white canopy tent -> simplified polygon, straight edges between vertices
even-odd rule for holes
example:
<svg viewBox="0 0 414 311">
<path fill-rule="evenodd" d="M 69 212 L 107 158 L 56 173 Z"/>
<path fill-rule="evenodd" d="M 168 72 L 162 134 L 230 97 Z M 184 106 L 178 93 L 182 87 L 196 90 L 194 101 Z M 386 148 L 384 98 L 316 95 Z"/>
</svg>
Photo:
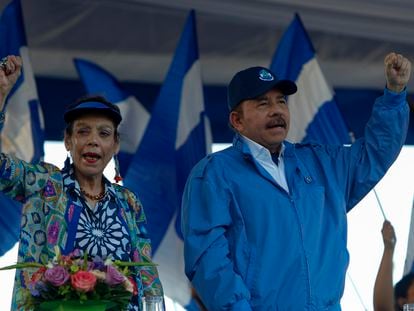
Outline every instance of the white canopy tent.
<svg viewBox="0 0 414 311">
<path fill-rule="evenodd" d="M 193 8 L 197 14 L 199 47 L 204 83 L 226 84 L 234 72 L 249 65 L 268 65 L 282 33 L 292 19 L 295 12 L 299 13 L 318 53 L 319 60 L 328 80 L 333 86 L 382 88 L 383 84 L 382 64 L 384 55 L 392 49 L 414 59 L 414 2 L 407 0 L 369 0 L 361 1 L 319 0 L 313 1 L 299 0 L 103 0 L 22 0 L 23 12 L 30 51 L 35 74 L 41 76 L 77 78 L 72 61 L 72 57 L 82 57 L 98 63 L 116 75 L 120 80 L 162 82 L 188 11 Z M 0 9 L 4 7 L 9 1 L 0 0 Z"/>
</svg>

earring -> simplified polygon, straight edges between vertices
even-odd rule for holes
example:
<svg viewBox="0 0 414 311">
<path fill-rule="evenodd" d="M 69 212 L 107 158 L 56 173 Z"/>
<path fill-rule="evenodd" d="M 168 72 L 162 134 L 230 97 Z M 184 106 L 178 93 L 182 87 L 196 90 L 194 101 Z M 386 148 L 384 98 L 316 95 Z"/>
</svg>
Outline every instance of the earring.
<svg viewBox="0 0 414 311">
<path fill-rule="evenodd" d="M 71 162 L 69 152 L 67 154 L 67 158 L 65 159 L 64 164 L 63 170 L 66 171 L 68 171 L 69 170 L 71 166 Z"/>
<path fill-rule="evenodd" d="M 123 180 L 123 178 L 121 176 L 120 171 L 120 167 L 118 157 L 115 153 L 114 157 L 115 171 L 115 175 L 114 179 L 116 183 L 117 183 Z"/>
</svg>

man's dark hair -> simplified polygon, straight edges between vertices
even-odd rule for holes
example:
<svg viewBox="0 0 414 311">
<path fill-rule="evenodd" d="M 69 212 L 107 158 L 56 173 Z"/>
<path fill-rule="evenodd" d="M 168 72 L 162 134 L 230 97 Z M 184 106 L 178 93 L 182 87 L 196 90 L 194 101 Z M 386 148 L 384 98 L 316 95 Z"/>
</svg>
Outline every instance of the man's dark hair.
<svg viewBox="0 0 414 311">
<path fill-rule="evenodd" d="M 395 311 L 396 310 L 404 310 L 401 308 L 403 307 L 398 305 L 398 299 L 401 298 L 407 298 L 409 288 L 414 282 L 414 273 L 411 272 L 403 277 L 394 287 Z"/>
</svg>

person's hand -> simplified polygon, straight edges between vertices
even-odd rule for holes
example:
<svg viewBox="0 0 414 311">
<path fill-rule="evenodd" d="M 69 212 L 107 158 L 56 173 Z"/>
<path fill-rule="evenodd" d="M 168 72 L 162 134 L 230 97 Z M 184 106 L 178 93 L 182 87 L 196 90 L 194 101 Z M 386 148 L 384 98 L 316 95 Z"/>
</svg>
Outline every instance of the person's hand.
<svg viewBox="0 0 414 311">
<path fill-rule="evenodd" d="M 381 229 L 384 245 L 384 249 L 387 249 L 393 251 L 395 247 L 396 241 L 396 237 L 394 229 L 390 222 L 387 220 L 385 220 L 383 224 L 382 231 Z"/>
<path fill-rule="evenodd" d="M 387 88 L 392 91 L 397 92 L 401 92 L 406 86 L 410 77 L 411 69 L 411 62 L 406 58 L 400 54 L 390 53 L 385 57 L 384 62 L 385 72 L 387 84 Z"/>
<path fill-rule="evenodd" d="M 0 110 L 3 110 L 5 100 L 7 96 L 16 82 L 21 73 L 22 63 L 22 59 L 18 56 L 10 55 L 6 58 L 1 60 L 0 65 Z"/>
</svg>

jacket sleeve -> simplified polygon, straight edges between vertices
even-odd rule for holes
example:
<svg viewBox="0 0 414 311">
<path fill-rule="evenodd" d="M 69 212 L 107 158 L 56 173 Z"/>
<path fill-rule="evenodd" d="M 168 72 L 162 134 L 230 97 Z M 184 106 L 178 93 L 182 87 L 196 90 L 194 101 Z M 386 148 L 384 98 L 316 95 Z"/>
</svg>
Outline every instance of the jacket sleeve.
<svg viewBox="0 0 414 311">
<path fill-rule="evenodd" d="M 187 182 L 183 197 L 182 208 L 182 227 L 184 239 L 185 273 L 209 310 L 251 310 L 250 301 L 250 293 L 241 276 L 234 267 L 229 250 L 229 241 L 226 236 L 231 233 L 229 229 L 233 224 L 230 215 L 230 194 L 223 185 L 218 185 L 219 179 L 212 181 L 203 175 L 203 164 L 201 163 L 194 169 Z"/>
<path fill-rule="evenodd" d="M 348 211 L 360 201 L 376 184 L 384 175 L 397 158 L 405 141 L 407 133 L 409 121 L 409 108 L 406 99 L 406 91 L 399 93 L 395 93 L 385 89 L 383 96 L 379 97 L 374 104 L 372 113 L 365 129 L 364 136 L 356 141 L 351 148 L 351 157 L 347 191 L 348 199 L 347 209 Z"/>
<path fill-rule="evenodd" d="M 0 188 L 3 193 L 12 198 L 24 198 L 24 165 L 21 161 L 10 156 L 6 155 L 2 153 L 0 156 Z"/>
<path fill-rule="evenodd" d="M 30 164 L 13 156 L 0 153 L 0 191 L 12 199 L 24 203 L 27 197 L 31 196 L 32 194 L 42 190 L 45 185 L 51 171 L 58 171 L 58 168 L 52 165 L 44 163 L 34 164 Z"/>
</svg>

